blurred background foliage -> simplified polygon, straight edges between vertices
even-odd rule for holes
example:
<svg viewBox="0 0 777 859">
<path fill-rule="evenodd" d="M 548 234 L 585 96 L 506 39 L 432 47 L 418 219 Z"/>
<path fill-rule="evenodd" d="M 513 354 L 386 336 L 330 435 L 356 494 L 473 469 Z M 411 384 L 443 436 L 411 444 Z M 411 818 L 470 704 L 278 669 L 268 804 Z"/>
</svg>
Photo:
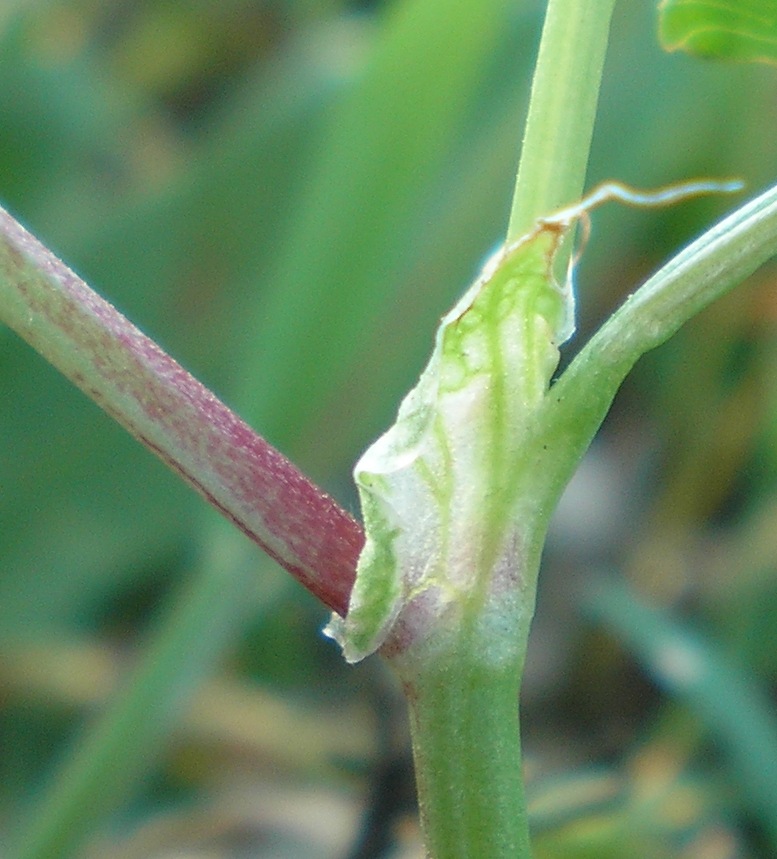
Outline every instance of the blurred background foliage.
<svg viewBox="0 0 777 859">
<path fill-rule="evenodd" d="M 539 0 L 447 2 L 324 0 L 7 0 L 0 10 L 0 199 L 11 212 L 351 510 L 356 503 L 348 472 L 362 448 L 387 425 L 430 350 L 435 325 L 504 231 L 543 5 Z M 56 771 L 65 787 L 78 769 L 61 769 L 77 748 L 91 761 L 90 728 L 125 701 L 124 718 L 74 825 L 73 856 L 419 857 L 405 724 L 396 691 L 376 660 L 349 669 L 320 633 L 325 612 L 6 329 L 0 331 L 0 846 L 14 830 L 56 816 L 49 786 Z M 546 554 L 521 711 L 538 857 L 723 859 L 777 855 L 777 563 L 777 309 L 774 267 L 768 267 L 638 365 L 560 508 Z M 752 193 L 774 180 L 777 74 L 773 68 L 708 63 L 660 52 L 653 0 L 629 0 L 616 10 L 589 184 L 611 177 L 646 187 L 695 176 L 742 176 Z M 600 211 L 578 275 L 580 330 L 569 351 L 660 262 L 734 204 L 709 198 L 658 213 L 613 207 Z"/>
</svg>

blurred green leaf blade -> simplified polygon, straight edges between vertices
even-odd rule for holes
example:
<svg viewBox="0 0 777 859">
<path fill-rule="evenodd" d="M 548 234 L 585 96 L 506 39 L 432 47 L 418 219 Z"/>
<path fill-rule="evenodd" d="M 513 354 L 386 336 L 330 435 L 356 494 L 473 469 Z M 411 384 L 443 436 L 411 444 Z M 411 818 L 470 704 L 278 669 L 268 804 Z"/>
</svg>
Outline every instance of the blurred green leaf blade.
<svg viewBox="0 0 777 859">
<path fill-rule="evenodd" d="M 659 30 L 662 43 L 668 51 L 682 50 L 701 57 L 728 60 L 777 64 L 777 5 L 771 0 L 663 0 L 659 8 Z"/>
<path fill-rule="evenodd" d="M 503 0 L 486 0 L 474 7 L 443 0 L 409 0 L 390 9 L 383 19 L 363 69 L 337 101 L 320 139 L 319 152 L 310 167 L 307 189 L 274 265 L 269 268 L 261 308 L 249 324 L 254 336 L 253 359 L 273 397 L 259 397 L 249 419 L 272 439 L 284 436 L 288 427 L 302 427 L 326 399 L 331 379 L 341 378 L 366 321 L 373 323 L 400 278 L 407 254 L 406 238 L 417 227 L 415 212 L 423 205 L 424 193 L 437 182 L 466 122 L 471 104 L 483 82 L 488 61 L 503 39 L 511 5 Z M 288 448 L 296 456 L 295 440 L 290 439 Z M 306 342 L 304 353 L 293 344 Z"/>
<path fill-rule="evenodd" d="M 777 724 L 771 703 L 762 683 L 747 667 L 732 659 L 711 640 L 685 625 L 666 610 L 646 605 L 621 581 L 606 579 L 591 588 L 587 601 L 587 609 L 594 619 L 615 635 L 637 658 L 669 695 L 686 704 L 718 743 L 726 755 L 732 777 L 737 781 L 772 838 L 777 834 L 777 816 L 773 800 L 777 786 Z"/>
</svg>

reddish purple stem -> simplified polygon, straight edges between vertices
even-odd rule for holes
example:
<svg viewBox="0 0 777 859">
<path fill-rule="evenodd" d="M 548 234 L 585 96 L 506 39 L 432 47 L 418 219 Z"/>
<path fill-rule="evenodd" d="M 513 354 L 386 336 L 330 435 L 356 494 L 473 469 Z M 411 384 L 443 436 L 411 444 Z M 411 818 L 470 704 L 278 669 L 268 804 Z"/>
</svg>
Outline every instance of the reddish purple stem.
<svg viewBox="0 0 777 859">
<path fill-rule="evenodd" d="M 97 294 L 4 211 L 0 210 L 0 318 L 217 508 L 327 606 L 340 614 L 345 614 L 364 535 L 358 523 L 189 373 Z"/>
</svg>

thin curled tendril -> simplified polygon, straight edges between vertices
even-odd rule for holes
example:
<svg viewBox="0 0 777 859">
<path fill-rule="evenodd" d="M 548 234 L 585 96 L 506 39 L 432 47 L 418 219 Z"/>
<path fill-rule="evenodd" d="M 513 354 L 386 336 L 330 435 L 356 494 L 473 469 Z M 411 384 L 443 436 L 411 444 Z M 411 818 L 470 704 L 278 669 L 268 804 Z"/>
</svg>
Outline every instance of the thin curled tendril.
<svg viewBox="0 0 777 859">
<path fill-rule="evenodd" d="M 577 202 L 564 207 L 549 215 L 538 220 L 542 224 L 558 224 L 565 228 L 571 226 L 575 221 L 579 222 L 582 233 L 569 265 L 570 273 L 580 259 L 591 233 L 590 212 L 607 202 L 614 201 L 637 207 L 659 207 L 672 204 L 698 196 L 720 193 L 735 193 L 744 189 L 744 182 L 736 177 L 722 180 L 697 179 L 671 184 L 648 190 L 641 190 L 615 180 L 606 181 L 596 186 Z"/>
</svg>

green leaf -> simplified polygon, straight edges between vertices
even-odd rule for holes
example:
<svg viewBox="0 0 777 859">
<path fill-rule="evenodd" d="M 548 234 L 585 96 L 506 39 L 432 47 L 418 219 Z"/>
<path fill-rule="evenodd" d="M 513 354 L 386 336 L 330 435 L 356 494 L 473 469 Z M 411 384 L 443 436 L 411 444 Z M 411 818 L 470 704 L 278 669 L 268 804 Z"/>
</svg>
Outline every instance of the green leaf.
<svg viewBox="0 0 777 859">
<path fill-rule="evenodd" d="M 687 704 L 714 736 L 727 756 L 731 770 L 772 836 L 777 835 L 777 809 L 774 798 L 777 787 L 777 721 L 772 703 L 762 684 L 746 665 L 737 663 L 711 641 L 677 620 L 667 611 L 643 604 L 624 583 L 607 579 L 590 588 L 586 598 L 587 608 L 594 618 L 614 633 L 635 655 L 672 697 Z"/>
<path fill-rule="evenodd" d="M 777 64 L 777 4 L 772 0 L 662 0 L 659 9 L 659 33 L 663 45 L 668 51 L 682 50 L 701 57 L 719 59 Z"/>
</svg>

